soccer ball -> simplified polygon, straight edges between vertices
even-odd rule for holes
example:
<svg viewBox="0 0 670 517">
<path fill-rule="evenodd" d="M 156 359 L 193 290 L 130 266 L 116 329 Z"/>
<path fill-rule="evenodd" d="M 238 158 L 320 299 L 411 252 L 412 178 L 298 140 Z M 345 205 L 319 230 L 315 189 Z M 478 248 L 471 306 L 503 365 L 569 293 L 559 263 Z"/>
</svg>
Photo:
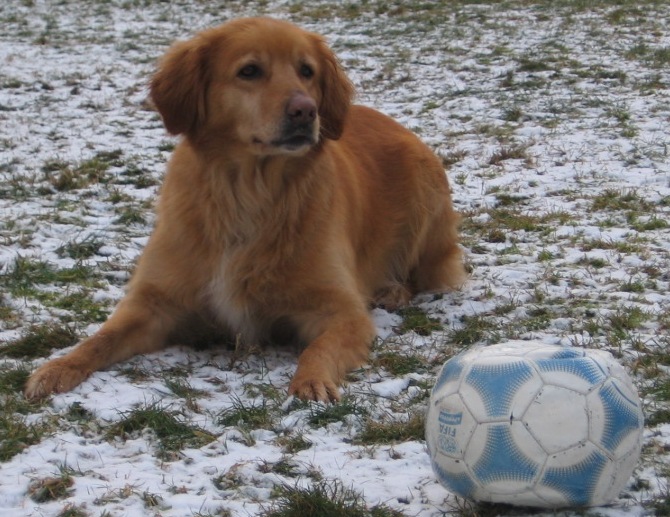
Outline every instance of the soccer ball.
<svg viewBox="0 0 670 517">
<path fill-rule="evenodd" d="M 643 426 L 643 416 L 637 392 L 622 366 L 608 352 L 547 345 L 528 341 L 513 341 L 504 344 L 477 348 L 461 353 L 445 363 L 432 390 L 426 424 L 426 439 L 433 469 L 441 484 L 454 494 L 477 501 L 550 508 L 604 505 L 616 498 L 632 474 L 640 455 Z"/>
</svg>

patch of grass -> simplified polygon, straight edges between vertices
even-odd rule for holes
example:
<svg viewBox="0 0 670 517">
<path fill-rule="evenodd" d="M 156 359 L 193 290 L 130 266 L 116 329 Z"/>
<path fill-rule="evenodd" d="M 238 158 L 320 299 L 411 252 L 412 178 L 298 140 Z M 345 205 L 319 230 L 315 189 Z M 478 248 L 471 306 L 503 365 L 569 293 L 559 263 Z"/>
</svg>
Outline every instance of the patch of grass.
<svg viewBox="0 0 670 517">
<path fill-rule="evenodd" d="M 653 397 L 658 401 L 670 401 L 670 379 L 666 378 L 657 382 L 653 388 L 649 391 L 655 396 Z"/>
<path fill-rule="evenodd" d="M 654 209 L 653 205 L 643 198 L 634 190 L 628 190 L 606 189 L 592 199 L 590 210 L 595 211 L 627 210 L 638 211 L 650 211 Z"/>
<path fill-rule="evenodd" d="M 293 462 L 287 457 L 283 457 L 276 462 L 262 461 L 259 467 L 259 471 L 265 473 L 272 473 L 286 477 L 294 478 L 299 476 L 298 465 Z"/>
<path fill-rule="evenodd" d="M 58 513 L 56 517 L 87 517 L 89 515 L 83 507 L 76 506 L 69 504 L 59 513 Z"/>
<path fill-rule="evenodd" d="M 440 158 L 442 159 L 443 166 L 448 169 L 453 165 L 462 161 L 468 154 L 468 152 L 464 150 L 457 150 L 444 154 L 440 154 Z"/>
<path fill-rule="evenodd" d="M 442 330 L 443 326 L 437 319 L 429 316 L 420 308 L 411 306 L 402 308 L 397 312 L 402 316 L 403 320 L 397 331 L 398 333 L 403 334 L 410 331 L 413 331 L 418 334 L 424 336 L 430 335 L 432 332 Z"/>
<path fill-rule="evenodd" d="M 490 335 L 491 331 L 497 329 L 497 325 L 490 321 L 485 316 L 479 315 L 473 316 L 465 316 L 461 318 L 462 327 L 452 330 L 447 341 L 460 346 L 470 346 L 476 343 L 486 340 Z"/>
<path fill-rule="evenodd" d="M 86 423 L 92 421 L 95 417 L 93 413 L 87 409 L 82 406 L 79 402 L 75 402 L 69 406 L 67 411 L 64 416 L 68 421 L 73 422 Z"/>
<path fill-rule="evenodd" d="M 140 167 L 136 165 L 129 165 L 121 174 L 121 178 L 116 182 L 120 184 L 133 184 L 137 189 L 147 188 L 156 185 L 158 182 L 150 175 L 150 171 L 148 169 Z"/>
<path fill-rule="evenodd" d="M 497 201 L 497 206 L 508 206 L 521 205 L 526 204 L 529 199 L 528 196 L 503 193 L 497 193 L 495 197 Z"/>
<path fill-rule="evenodd" d="M 7 461 L 30 446 L 39 443 L 46 432 L 46 428 L 44 425 L 32 424 L 28 424 L 20 417 L 12 413 L 10 408 L 5 404 L 0 407 L 0 461 Z"/>
<path fill-rule="evenodd" d="M 146 223 L 146 219 L 143 211 L 133 206 L 129 206 L 122 209 L 120 212 L 118 218 L 114 222 L 121 225 L 144 224 Z"/>
<path fill-rule="evenodd" d="M 390 351 L 378 354 L 374 359 L 374 363 L 385 369 L 394 376 L 401 376 L 417 372 L 424 371 L 426 367 L 425 361 L 418 355 Z"/>
<path fill-rule="evenodd" d="M 625 307 L 620 308 L 608 315 L 607 322 L 615 335 L 621 338 L 625 337 L 627 333 L 640 327 L 650 318 L 649 314 L 645 312 L 637 306 Z"/>
<path fill-rule="evenodd" d="M 312 442 L 305 438 L 304 433 L 298 432 L 297 434 L 281 436 L 275 440 L 276 444 L 280 446 L 286 454 L 294 454 L 303 450 L 307 450 L 313 446 Z"/>
<path fill-rule="evenodd" d="M 194 388 L 185 380 L 177 378 L 172 378 L 170 379 L 166 379 L 165 383 L 175 396 L 186 400 L 186 407 L 192 411 L 201 412 L 197 402 L 197 398 L 207 398 L 210 396 L 208 392 Z"/>
<path fill-rule="evenodd" d="M 88 236 L 81 240 L 74 240 L 67 243 L 55 250 L 60 257 L 69 257 L 76 260 L 81 260 L 90 258 L 97 255 L 104 244 L 104 242 L 95 236 Z"/>
<path fill-rule="evenodd" d="M 643 250 L 641 245 L 632 242 L 628 239 L 619 241 L 599 239 L 589 239 L 581 243 L 581 250 L 587 252 L 595 249 L 610 250 L 614 250 L 620 253 L 638 253 Z"/>
<path fill-rule="evenodd" d="M 668 223 L 665 219 L 654 216 L 642 222 L 633 221 L 631 225 L 632 228 L 639 232 L 653 231 L 670 227 L 670 223 Z"/>
<path fill-rule="evenodd" d="M 366 420 L 363 429 L 355 438 L 354 443 L 363 445 L 399 443 L 409 441 L 423 441 L 425 434 L 425 415 L 422 413 L 415 413 L 410 416 L 407 421 L 378 422 L 372 419 Z"/>
<path fill-rule="evenodd" d="M 620 284 L 620 290 L 623 292 L 638 293 L 642 293 L 645 291 L 645 287 L 644 283 L 640 280 L 634 279 L 632 278 Z"/>
<path fill-rule="evenodd" d="M 523 109 L 518 106 L 509 106 L 511 107 L 504 108 L 502 112 L 502 119 L 509 122 L 516 122 L 520 121 L 524 114 Z"/>
<path fill-rule="evenodd" d="M 476 219 L 472 217 L 465 217 L 462 226 L 464 235 L 475 233 L 482 236 L 489 242 L 505 242 L 507 234 L 511 231 L 539 232 L 544 233 L 551 231 L 557 224 L 565 224 L 571 220 L 572 216 L 565 212 L 554 212 L 537 215 L 530 211 L 524 211 L 516 206 L 496 206 L 483 212 L 489 216 L 485 219 Z"/>
<path fill-rule="evenodd" d="M 93 184 L 107 181 L 106 174 L 108 170 L 111 166 L 118 166 L 122 163 L 120 160 L 122 153 L 121 149 L 109 152 L 105 151 L 97 153 L 94 157 L 83 161 L 75 165 L 71 165 L 65 162 L 58 160 L 52 160 L 45 163 L 42 170 L 46 177 L 57 191 L 67 191 L 76 190 L 87 187 Z"/>
<path fill-rule="evenodd" d="M 29 497 L 34 501 L 38 503 L 44 503 L 69 497 L 73 491 L 71 488 L 74 482 L 69 473 L 65 472 L 60 476 L 35 480 L 29 485 L 28 492 Z"/>
<path fill-rule="evenodd" d="M 66 310 L 71 311 L 76 322 L 104 322 L 108 317 L 110 312 L 105 304 L 101 303 L 95 302 L 91 293 L 86 290 L 82 290 L 59 296 L 54 297 L 40 296 L 36 296 L 44 305 Z M 73 318 L 63 316 L 61 321 L 68 321 Z"/>
<path fill-rule="evenodd" d="M 27 328 L 21 337 L 4 345 L 0 345 L 0 355 L 14 359 L 34 359 L 50 355 L 54 349 L 62 349 L 73 345 L 78 341 L 78 337 L 71 327 L 59 325 L 55 323 L 47 323 L 49 324 L 37 325 Z"/>
<path fill-rule="evenodd" d="M 656 68 L 662 68 L 667 67 L 670 62 L 670 47 L 660 47 L 651 52 L 648 59 L 652 66 Z"/>
<path fill-rule="evenodd" d="M 232 401 L 232 406 L 220 412 L 215 421 L 220 425 L 227 426 L 236 426 L 246 430 L 263 429 L 272 430 L 275 424 L 274 415 L 265 398 L 258 403 L 252 402 L 244 402 L 238 397 L 234 397 Z"/>
<path fill-rule="evenodd" d="M 259 516 L 264 517 L 404 517 L 403 513 L 380 504 L 368 509 L 363 497 L 352 489 L 347 488 L 339 481 L 320 481 L 307 488 L 285 485 L 279 487 L 276 492 L 276 498 L 271 507 L 262 510 Z"/>
<path fill-rule="evenodd" d="M 517 209 L 497 208 L 489 211 L 491 216 L 492 224 L 496 224 L 513 231 L 518 231 L 520 230 L 533 232 L 542 230 L 544 227 L 540 217 L 529 214 L 524 214 Z"/>
<path fill-rule="evenodd" d="M 670 423 L 670 409 L 660 408 L 659 410 L 653 411 L 646 416 L 645 421 L 645 426 L 648 427 L 656 427 L 656 426 Z"/>
<path fill-rule="evenodd" d="M 0 394 L 5 395 L 12 395 L 21 392 L 30 374 L 30 373 L 23 365 L 14 366 L 6 364 L 0 366 Z"/>
<path fill-rule="evenodd" d="M 14 261 L 13 265 L 6 270 L 0 277 L 0 283 L 14 295 L 19 297 L 34 296 L 36 288 L 43 285 L 62 284 L 70 284 L 74 283 L 90 287 L 99 287 L 98 281 L 93 269 L 80 263 L 68 268 L 58 269 L 46 262 L 19 256 Z"/>
<path fill-rule="evenodd" d="M 146 429 L 152 429 L 159 441 L 159 448 L 160 456 L 165 459 L 173 459 L 175 454 L 185 448 L 199 448 L 215 440 L 216 436 L 204 429 L 186 424 L 179 418 L 179 414 L 157 404 L 137 408 L 122 415 L 122 419 L 108 429 L 106 435 L 108 439 L 116 437 L 124 437 Z"/>
<path fill-rule="evenodd" d="M 609 262 L 605 259 L 598 257 L 589 257 L 585 256 L 580 258 L 577 262 L 577 264 L 594 268 L 595 269 L 601 269 L 608 266 Z"/>
<path fill-rule="evenodd" d="M 362 417 L 367 416 L 368 411 L 358 403 L 356 399 L 352 397 L 345 396 L 337 404 L 329 405 L 314 405 L 310 406 L 310 414 L 308 420 L 309 424 L 316 427 L 322 427 L 328 424 L 343 421 L 348 417 Z"/>
<path fill-rule="evenodd" d="M 503 161 L 510 160 L 523 160 L 528 164 L 532 164 L 532 158 L 528 152 L 527 147 L 521 146 L 503 146 L 490 157 L 488 161 L 488 165 L 500 165 Z"/>
</svg>

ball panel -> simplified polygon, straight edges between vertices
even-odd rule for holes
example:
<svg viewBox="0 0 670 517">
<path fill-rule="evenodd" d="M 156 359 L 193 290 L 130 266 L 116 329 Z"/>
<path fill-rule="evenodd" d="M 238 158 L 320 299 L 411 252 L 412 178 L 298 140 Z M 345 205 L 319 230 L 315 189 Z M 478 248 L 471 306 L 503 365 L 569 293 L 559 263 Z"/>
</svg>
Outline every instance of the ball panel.
<svg viewBox="0 0 670 517">
<path fill-rule="evenodd" d="M 641 442 L 639 442 L 624 456 L 611 463 L 612 477 L 610 488 L 603 489 L 602 504 L 606 504 L 616 498 L 624 488 L 631 477 L 638 462 L 640 454 Z"/>
<path fill-rule="evenodd" d="M 481 361 L 471 366 L 461 387 L 461 392 L 466 403 L 477 420 L 481 422 L 509 419 L 513 415 L 519 415 L 523 413 L 530 403 L 541 386 L 541 382 L 527 362 L 523 360 L 511 359 L 501 360 L 495 361 Z"/>
<path fill-rule="evenodd" d="M 438 453 L 457 459 L 463 458 L 464 452 L 477 424 L 458 394 L 453 394 L 431 403 L 427 419 L 427 438 L 435 452 L 430 453 L 433 457 Z"/>
<path fill-rule="evenodd" d="M 636 396 L 633 399 L 627 389 L 614 379 L 608 379 L 593 395 L 588 397 L 589 409 L 591 414 L 590 429 L 592 440 L 600 445 L 613 455 L 625 454 L 633 445 L 639 442 L 643 426 L 643 418 L 640 406 Z"/>
<path fill-rule="evenodd" d="M 557 360 L 584 357 L 585 354 L 583 350 L 571 347 L 565 347 L 548 345 L 540 343 L 533 347 L 526 344 L 527 350 L 528 350 L 524 357 L 534 360 Z"/>
<path fill-rule="evenodd" d="M 559 453 L 550 457 L 538 487 L 538 492 L 547 497 L 549 491 L 542 492 L 544 487 L 564 495 L 564 501 L 558 503 L 559 506 L 590 506 L 595 497 L 600 495 L 597 491 L 600 479 L 609 463 L 608 458 L 592 444 L 584 444 L 583 446 Z M 608 489 L 610 484 L 609 476 L 605 476 L 604 480 Z"/>
<path fill-rule="evenodd" d="M 534 458 L 544 459 L 544 454 L 542 450 L 534 441 L 520 423 L 509 424 L 505 423 L 484 424 L 477 427 L 465 454 L 465 461 L 470 465 L 477 480 L 487 490 L 499 493 L 512 493 L 530 488 L 543 465 Z M 518 432 L 526 435 L 527 440 L 519 440 L 519 433 L 512 434 L 512 427 L 518 428 Z M 519 447 L 520 443 L 524 445 L 524 451 Z"/>
<path fill-rule="evenodd" d="M 471 477 L 469 472 L 465 469 L 465 465 L 461 463 L 451 462 L 448 464 L 453 467 L 461 467 L 460 471 L 455 471 L 455 469 L 445 469 L 443 465 L 436 462 L 432 462 L 433 469 L 440 483 L 451 492 L 462 497 L 469 498 L 475 498 L 475 494 L 477 488 Z"/>
<path fill-rule="evenodd" d="M 523 421 L 530 433 L 547 453 L 552 454 L 576 446 L 587 439 L 589 431 L 589 421 L 585 397 L 575 391 L 557 386 L 544 386 L 540 391 L 523 416 Z"/>
<path fill-rule="evenodd" d="M 464 367 L 462 355 L 457 355 L 446 362 L 442 368 L 438 376 L 432 391 L 434 393 L 444 394 L 453 393 L 457 389 L 460 382 L 460 378 Z"/>
<path fill-rule="evenodd" d="M 601 383 L 606 379 L 606 371 L 601 368 L 599 364 L 588 357 L 576 357 L 564 358 L 563 357 L 548 359 L 540 359 L 535 361 L 541 376 L 545 382 L 586 393 L 592 389 L 594 385 Z"/>
</svg>

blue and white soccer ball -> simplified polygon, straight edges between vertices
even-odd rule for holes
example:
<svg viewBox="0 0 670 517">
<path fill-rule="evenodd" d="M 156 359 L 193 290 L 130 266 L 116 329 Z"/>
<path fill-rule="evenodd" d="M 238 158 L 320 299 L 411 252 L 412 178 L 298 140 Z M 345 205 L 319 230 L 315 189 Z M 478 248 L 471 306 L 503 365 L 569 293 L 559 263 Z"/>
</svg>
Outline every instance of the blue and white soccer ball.
<svg viewBox="0 0 670 517">
<path fill-rule="evenodd" d="M 616 498 L 630 477 L 639 459 L 643 427 L 643 416 L 637 392 L 623 367 L 607 352 L 547 345 L 529 341 L 513 341 L 504 344 L 478 348 L 462 353 L 446 362 L 432 391 L 426 425 L 426 439 L 433 469 L 441 484 L 454 494 L 477 501 L 551 508 L 604 505 Z"/>
</svg>

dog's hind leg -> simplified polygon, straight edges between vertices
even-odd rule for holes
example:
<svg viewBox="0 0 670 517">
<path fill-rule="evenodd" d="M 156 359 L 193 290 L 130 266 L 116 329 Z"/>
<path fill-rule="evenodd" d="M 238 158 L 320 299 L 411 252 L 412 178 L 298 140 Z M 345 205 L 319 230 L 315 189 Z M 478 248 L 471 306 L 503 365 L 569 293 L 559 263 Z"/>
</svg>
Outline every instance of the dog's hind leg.
<svg viewBox="0 0 670 517">
<path fill-rule="evenodd" d="M 458 243 L 458 227 L 461 217 L 449 207 L 445 207 L 441 215 L 433 221 L 418 256 L 418 262 L 411 274 L 413 287 L 417 293 L 426 292 L 438 292 L 459 289 L 465 283 L 467 276 L 463 261 L 463 255 Z"/>
</svg>

